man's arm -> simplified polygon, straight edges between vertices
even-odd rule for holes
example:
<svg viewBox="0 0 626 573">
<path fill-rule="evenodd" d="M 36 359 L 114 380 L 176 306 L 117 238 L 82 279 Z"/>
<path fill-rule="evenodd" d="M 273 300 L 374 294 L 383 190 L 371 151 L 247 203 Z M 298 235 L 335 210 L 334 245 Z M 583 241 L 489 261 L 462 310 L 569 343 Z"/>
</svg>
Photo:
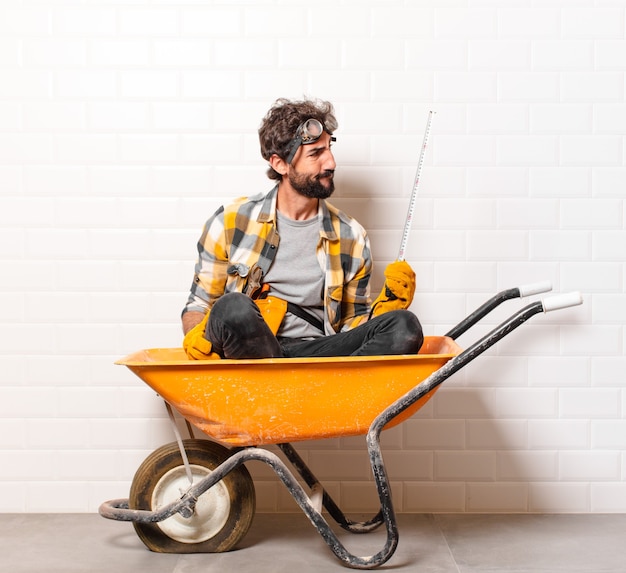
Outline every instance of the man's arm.
<svg viewBox="0 0 626 573">
<path fill-rule="evenodd" d="M 182 323 L 183 334 L 185 334 L 194 327 L 202 321 L 204 317 L 204 313 L 197 311 L 188 311 L 183 314 L 181 319 Z"/>
<path fill-rule="evenodd" d="M 224 293 L 226 281 L 226 269 L 228 263 L 224 241 L 223 206 L 206 222 L 197 246 L 199 255 L 195 267 L 194 277 L 187 302 L 183 310 L 181 318 L 183 333 L 186 334 L 203 320 L 212 302 Z"/>
</svg>

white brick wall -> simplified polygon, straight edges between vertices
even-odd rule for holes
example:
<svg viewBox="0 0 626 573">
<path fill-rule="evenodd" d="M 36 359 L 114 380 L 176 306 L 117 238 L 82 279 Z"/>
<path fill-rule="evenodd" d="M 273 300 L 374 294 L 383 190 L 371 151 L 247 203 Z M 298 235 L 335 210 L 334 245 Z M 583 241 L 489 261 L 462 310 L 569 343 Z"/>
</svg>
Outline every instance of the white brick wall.
<svg viewBox="0 0 626 573">
<path fill-rule="evenodd" d="M 358 217 L 370 231 L 376 263 L 375 288 L 379 287 L 385 263 L 395 259 L 428 111 L 436 110 L 407 258 L 419 274 L 414 308 L 428 333 L 441 334 L 499 289 L 549 278 L 557 291 L 583 290 L 585 306 L 534 319 L 457 375 L 414 418 L 384 435 L 384 449 L 398 510 L 410 512 L 626 512 L 626 316 L 625 135 L 626 4 L 622 1 L 393 0 L 259 1 L 32 1 L 6 0 L 0 10 L 0 511 L 94 511 L 104 499 L 126 496 L 134 470 L 151 450 L 173 439 L 158 398 L 114 359 L 139 348 L 180 345 L 179 315 L 190 281 L 196 240 L 205 219 L 225 200 L 269 188 L 255 133 L 261 118 L 274 99 L 307 94 L 333 100 L 339 113 L 337 203 Z M 362 438 L 303 443 L 300 452 L 347 511 L 370 511 L 377 505 Z M 253 467 L 261 511 L 295 511 L 295 504 L 266 468 Z M 483 334 L 508 313 L 499 310 L 460 342 Z"/>
</svg>

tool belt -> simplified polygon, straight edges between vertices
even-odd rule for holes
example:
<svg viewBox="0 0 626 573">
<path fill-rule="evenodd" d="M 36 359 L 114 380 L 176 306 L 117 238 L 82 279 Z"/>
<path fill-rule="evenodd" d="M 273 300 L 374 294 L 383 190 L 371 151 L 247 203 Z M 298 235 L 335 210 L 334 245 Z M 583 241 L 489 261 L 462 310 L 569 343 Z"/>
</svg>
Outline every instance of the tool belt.
<svg viewBox="0 0 626 573">
<path fill-rule="evenodd" d="M 276 335 L 287 311 L 288 303 L 285 301 L 276 297 L 268 296 L 267 297 L 254 300 L 260 311 L 263 318 L 274 335 Z"/>
<path fill-rule="evenodd" d="M 278 331 L 286 313 L 288 312 L 304 320 L 321 332 L 325 332 L 323 322 L 297 305 L 274 296 L 269 295 L 262 298 L 253 299 L 258 306 L 262 316 L 275 336 Z"/>
</svg>

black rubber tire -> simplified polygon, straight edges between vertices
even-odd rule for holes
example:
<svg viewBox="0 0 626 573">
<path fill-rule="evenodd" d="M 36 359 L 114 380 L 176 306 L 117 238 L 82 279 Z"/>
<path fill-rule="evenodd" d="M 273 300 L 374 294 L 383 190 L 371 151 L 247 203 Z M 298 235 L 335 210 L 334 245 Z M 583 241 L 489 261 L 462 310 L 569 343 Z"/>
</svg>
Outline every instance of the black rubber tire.
<svg viewBox="0 0 626 573">
<path fill-rule="evenodd" d="M 252 522 L 256 505 L 254 485 L 251 476 L 243 465 L 232 471 L 199 498 L 198 504 L 202 503 L 204 496 L 219 495 L 212 490 L 221 492 L 222 505 L 221 512 L 217 525 L 218 529 L 201 536 L 200 542 L 193 538 L 193 523 L 177 514 L 162 522 L 153 524 L 133 523 L 138 536 L 151 551 L 163 553 L 214 553 L 229 551 L 245 536 Z M 129 505 L 131 509 L 157 510 L 153 506 L 153 495 L 156 489 L 166 487 L 170 476 L 186 472 L 177 443 L 171 443 L 155 450 L 139 467 L 132 482 L 129 499 Z M 214 469 L 230 456 L 230 450 L 209 440 L 190 439 L 183 442 L 190 466 L 202 477 L 202 473 Z M 181 539 L 178 534 L 172 537 L 166 523 L 173 519 L 175 526 L 185 528 L 190 524 L 190 535 Z"/>
</svg>

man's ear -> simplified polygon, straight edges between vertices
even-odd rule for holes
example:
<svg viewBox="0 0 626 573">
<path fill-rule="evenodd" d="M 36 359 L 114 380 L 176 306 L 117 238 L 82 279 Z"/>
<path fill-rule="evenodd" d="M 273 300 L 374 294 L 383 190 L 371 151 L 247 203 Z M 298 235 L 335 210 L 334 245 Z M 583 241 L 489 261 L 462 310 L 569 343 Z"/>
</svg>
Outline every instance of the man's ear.
<svg viewBox="0 0 626 573">
<path fill-rule="evenodd" d="M 275 171 L 284 176 L 288 171 L 289 167 L 285 160 L 280 157 L 276 154 L 273 154 L 269 159 L 269 164 Z"/>
</svg>

